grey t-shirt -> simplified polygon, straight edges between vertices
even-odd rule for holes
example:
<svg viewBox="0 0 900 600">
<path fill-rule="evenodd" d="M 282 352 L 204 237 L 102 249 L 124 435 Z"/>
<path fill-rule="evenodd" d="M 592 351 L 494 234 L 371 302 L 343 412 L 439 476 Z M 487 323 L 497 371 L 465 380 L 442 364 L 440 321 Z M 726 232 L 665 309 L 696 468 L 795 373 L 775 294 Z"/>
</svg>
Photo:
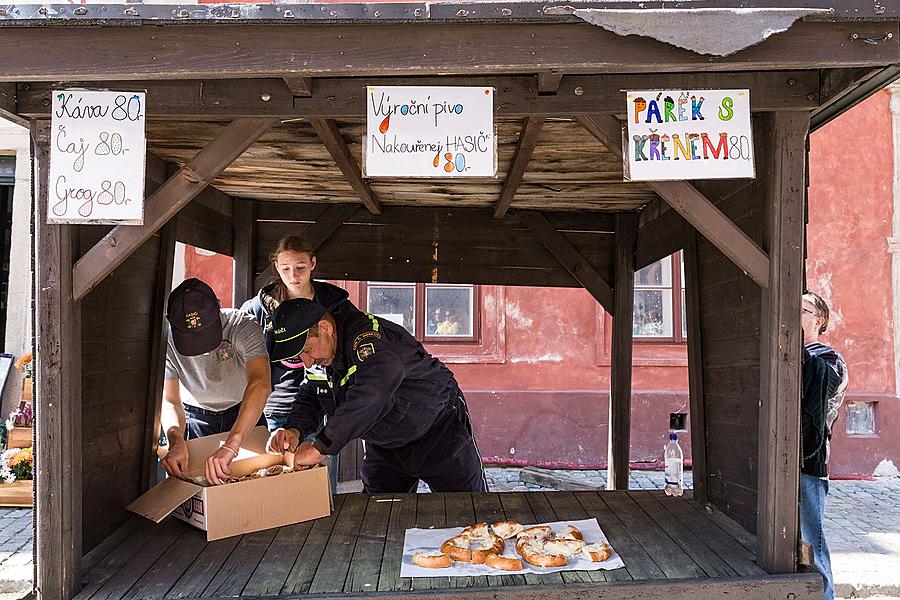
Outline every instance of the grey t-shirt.
<svg viewBox="0 0 900 600">
<path fill-rule="evenodd" d="M 184 404 L 219 412 L 241 403 L 247 383 L 245 365 L 248 360 L 257 357 L 268 358 L 262 331 L 255 318 L 236 309 L 221 309 L 223 328 L 223 342 L 214 352 L 192 357 L 180 355 L 175 349 L 170 328 L 168 332 L 165 375 L 166 379 L 178 379 L 181 399 Z"/>
</svg>

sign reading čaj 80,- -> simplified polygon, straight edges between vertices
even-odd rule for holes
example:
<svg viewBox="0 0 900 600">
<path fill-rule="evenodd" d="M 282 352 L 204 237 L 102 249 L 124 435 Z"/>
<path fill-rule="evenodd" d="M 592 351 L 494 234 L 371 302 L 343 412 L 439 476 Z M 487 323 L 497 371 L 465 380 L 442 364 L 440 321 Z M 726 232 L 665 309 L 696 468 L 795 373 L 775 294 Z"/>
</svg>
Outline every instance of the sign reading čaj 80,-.
<svg viewBox="0 0 900 600">
<path fill-rule="evenodd" d="M 623 147 L 625 180 L 646 181 L 733 178 L 753 178 L 755 174 L 750 114 L 750 90 L 656 90 L 627 92 L 627 132 Z"/>
<path fill-rule="evenodd" d="M 134 92 L 59 90 L 53 92 L 50 143 L 50 161 L 47 222 L 74 223 L 142 224 L 144 203 L 145 142 L 145 94 Z"/>
</svg>

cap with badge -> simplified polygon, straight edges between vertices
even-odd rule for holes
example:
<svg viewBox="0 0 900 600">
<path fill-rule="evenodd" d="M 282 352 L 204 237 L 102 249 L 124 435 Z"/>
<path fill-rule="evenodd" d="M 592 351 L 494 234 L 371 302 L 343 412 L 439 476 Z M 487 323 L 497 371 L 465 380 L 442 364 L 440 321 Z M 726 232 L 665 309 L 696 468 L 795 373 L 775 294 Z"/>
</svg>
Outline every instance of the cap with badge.
<svg viewBox="0 0 900 600">
<path fill-rule="evenodd" d="M 197 278 L 189 278 L 183 282 L 170 293 L 167 308 L 167 319 L 171 327 L 173 342 L 177 351 L 184 356 L 197 356 L 214 351 L 222 343 L 223 331 L 219 301 L 215 293 L 209 285 Z"/>
<path fill-rule="evenodd" d="M 273 334 L 269 339 L 267 348 L 271 362 L 279 362 L 288 360 L 300 354 L 306 344 L 309 329 L 317 324 L 326 311 L 319 303 L 312 300 L 300 298 L 284 301 L 277 307 L 272 316 L 272 324 Z"/>
</svg>

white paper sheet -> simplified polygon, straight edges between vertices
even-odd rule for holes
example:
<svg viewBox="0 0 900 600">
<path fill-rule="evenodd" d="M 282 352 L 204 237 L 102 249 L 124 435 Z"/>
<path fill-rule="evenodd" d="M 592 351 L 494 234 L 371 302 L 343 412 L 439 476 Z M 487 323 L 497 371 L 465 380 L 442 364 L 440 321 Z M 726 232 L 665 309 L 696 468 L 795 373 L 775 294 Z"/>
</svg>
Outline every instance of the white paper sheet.
<svg viewBox="0 0 900 600">
<path fill-rule="evenodd" d="M 417 566 L 411 560 L 416 551 L 437 551 L 446 540 L 459 534 L 463 528 L 427 529 L 414 528 L 406 529 L 400 577 L 439 577 L 497 575 L 516 573 L 526 573 L 539 574 L 563 571 L 575 571 L 610 570 L 624 567 L 624 563 L 606 537 L 595 518 L 586 520 L 539 523 L 534 525 L 550 525 L 555 532 L 560 532 L 567 524 L 575 525 L 582 533 L 587 544 L 603 541 L 612 547 L 612 556 L 604 562 L 592 562 L 582 554 L 568 560 L 568 564 L 563 567 L 536 567 L 523 562 L 523 570 L 514 572 L 498 570 L 487 566 L 456 562 L 449 568 L 430 569 Z M 507 540 L 504 556 L 520 558 L 514 549 L 515 539 Z M 524 524 L 527 528 L 533 524 Z"/>
</svg>

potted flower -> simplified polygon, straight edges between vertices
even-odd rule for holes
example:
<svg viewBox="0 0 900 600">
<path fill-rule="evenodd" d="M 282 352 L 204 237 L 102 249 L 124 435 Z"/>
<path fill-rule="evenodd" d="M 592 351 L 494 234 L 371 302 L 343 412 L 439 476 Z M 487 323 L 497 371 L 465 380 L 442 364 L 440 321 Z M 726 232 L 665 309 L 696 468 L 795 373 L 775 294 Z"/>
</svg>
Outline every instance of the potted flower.
<svg viewBox="0 0 900 600">
<path fill-rule="evenodd" d="M 9 449 L 20 449 L 32 447 L 33 408 L 31 404 L 22 400 L 18 408 L 12 411 L 3 425 L 6 433 L 6 447 Z"/>
<path fill-rule="evenodd" d="M 4 482 L 0 487 L 0 506 L 26 506 L 32 503 L 33 493 L 32 482 L 34 475 L 34 468 L 32 447 L 22 448 L 11 448 L 0 454 L 0 478 Z"/>
<path fill-rule="evenodd" d="M 31 352 L 28 352 L 20 357 L 14 364 L 17 369 L 24 374 L 25 378 L 23 384 L 22 401 L 30 404 L 32 402 L 33 380 L 33 356 Z"/>
</svg>

